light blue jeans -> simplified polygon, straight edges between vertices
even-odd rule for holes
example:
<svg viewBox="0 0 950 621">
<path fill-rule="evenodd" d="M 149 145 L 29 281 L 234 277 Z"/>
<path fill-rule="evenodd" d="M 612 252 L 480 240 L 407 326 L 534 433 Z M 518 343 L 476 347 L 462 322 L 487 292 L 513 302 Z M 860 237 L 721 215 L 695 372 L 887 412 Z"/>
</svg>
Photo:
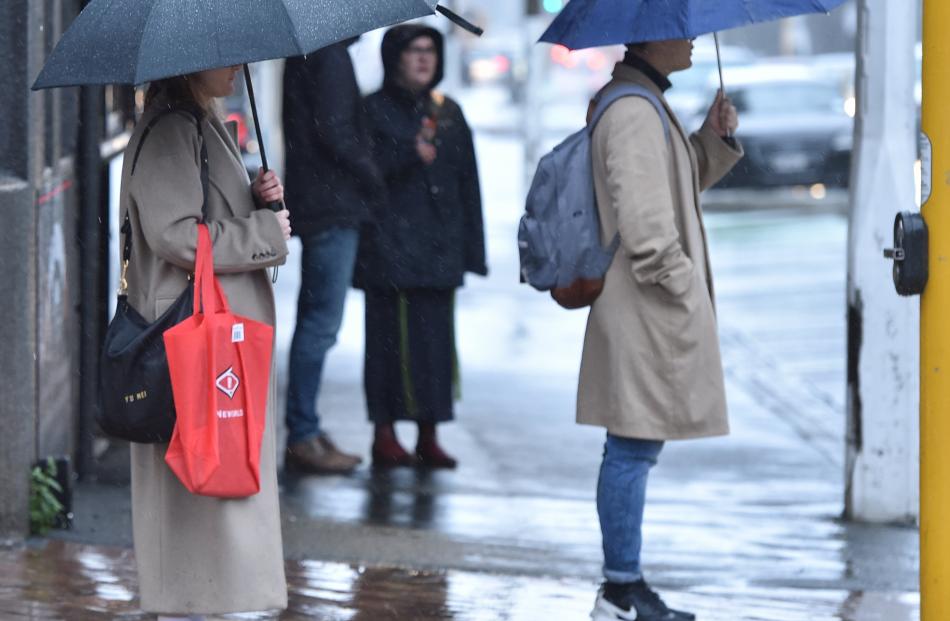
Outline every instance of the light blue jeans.
<svg viewBox="0 0 950 621">
<path fill-rule="evenodd" d="M 614 436 L 608 433 L 598 482 L 597 497 L 597 508 L 601 527 L 604 558 L 603 574 L 607 581 L 617 583 L 635 582 L 642 577 L 640 558 L 642 539 L 641 531 L 649 470 L 655 465 L 664 445 L 662 441 L 631 439 Z"/>
</svg>

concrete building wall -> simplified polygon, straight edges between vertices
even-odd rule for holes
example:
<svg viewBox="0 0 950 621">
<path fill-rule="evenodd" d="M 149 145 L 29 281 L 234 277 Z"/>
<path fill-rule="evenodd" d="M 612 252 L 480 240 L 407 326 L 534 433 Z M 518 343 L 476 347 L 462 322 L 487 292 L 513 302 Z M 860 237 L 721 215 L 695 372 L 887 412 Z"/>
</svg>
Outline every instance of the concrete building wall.
<svg viewBox="0 0 950 621">
<path fill-rule="evenodd" d="M 0 108 L 5 112 L 0 117 L 0 217 L 4 218 L 0 231 L 0 273 L 4 274 L 7 312 L 0 326 L 0 424 L 3 430 L 0 439 L 0 537 L 22 534 L 28 529 L 29 464 L 34 456 L 35 436 L 35 399 L 37 382 L 34 356 L 36 331 L 35 294 L 35 213 L 32 207 L 31 162 L 28 140 L 32 108 L 28 87 L 28 63 L 23 58 L 30 48 L 28 0 L 9 0 L 0 5 L 0 75 L 5 88 L 0 90 Z"/>
<path fill-rule="evenodd" d="M 74 455 L 78 420 L 78 261 L 77 257 L 75 156 L 78 128 L 77 95 L 72 91 L 33 93 L 29 88 L 62 30 L 78 12 L 79 0 L 8 0 L 0 4 L 0 100 L 0 198 L 0 271 L 3 275 L 5 310 L 0 332 L 0 538 L 28 533 L 29 467 L 40 457 Z"/>
</svg>

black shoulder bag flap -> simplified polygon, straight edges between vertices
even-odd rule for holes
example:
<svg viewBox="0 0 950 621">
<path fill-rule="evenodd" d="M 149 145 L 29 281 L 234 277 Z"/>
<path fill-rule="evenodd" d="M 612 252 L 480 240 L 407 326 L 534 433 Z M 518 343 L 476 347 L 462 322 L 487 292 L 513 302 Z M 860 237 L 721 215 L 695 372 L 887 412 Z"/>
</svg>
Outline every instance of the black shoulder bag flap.
<svg viewBox="0 0 950 621">
<path fill-rule="evenodd" d="M 130 218 L 126 212 L 121 230 L 124 237 L 121 275 L 116 312 L 107 329 L 100 359 L 99 404 L 97 421 L 105 434 L 116 438 L 139 443 L 164 443 L 171 439 L 176 417 L 163 337 L 165 331 L 191 316 L 193 312 L 193 285 L 189 284 L 173 304 L 154 323 L 149 323 L 128 303 L 126 273 L 132 251 L 132 228 Z M 202 112 L 188 108 L 174 108 L 156 115 L 145 128 L 136 149 L 130 174 L 134 175 L 141 149 L 152 128 L 168 113 L 185 112 L 193 118 L 197 126 L 200 144 L 201 180 L 203 190 L 202 221 L 207 218 L 208 172 L 208 159 L 202 131 Z"/>
</svg>

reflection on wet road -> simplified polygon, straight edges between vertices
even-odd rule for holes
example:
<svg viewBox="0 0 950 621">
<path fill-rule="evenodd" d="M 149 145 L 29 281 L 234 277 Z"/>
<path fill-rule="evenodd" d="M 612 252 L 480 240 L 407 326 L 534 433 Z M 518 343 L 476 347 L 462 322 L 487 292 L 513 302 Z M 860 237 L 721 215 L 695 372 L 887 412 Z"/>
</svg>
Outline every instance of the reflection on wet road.
<svg viewBox="0 0 950 621">
<path fill-rule="evenodd" d="M 512 621 L 579 620 L 587 617 L 592 599 L 593 584 L 577 580 L 505 576 L 468 572 L 425 572 L 392 568 L 370 568 L 331 563 L 306 561 L 288 563 L 289 609 L 279 614 L 245 614 L 222 617 L 226 619 L 300 621 Z M 127 549 L 99 548 L 52 541 L 42 546 L 0 551 L 0 615 L 4 620 L 101 621 L 117 619 L 139 621 L 153 618 L 136 609 L 134 559 Z M 703 621 L 911 621 L 920 618 L 913 612 L 920 605 L 915 595 L 848 592 L 841 591 L 751 588 L 736 583 L 729 587 L 696 587 L 669 594 L 670 603 L 696 610 Z M 743 613 L 724 612 L 725 608 Z"/>
</svg>

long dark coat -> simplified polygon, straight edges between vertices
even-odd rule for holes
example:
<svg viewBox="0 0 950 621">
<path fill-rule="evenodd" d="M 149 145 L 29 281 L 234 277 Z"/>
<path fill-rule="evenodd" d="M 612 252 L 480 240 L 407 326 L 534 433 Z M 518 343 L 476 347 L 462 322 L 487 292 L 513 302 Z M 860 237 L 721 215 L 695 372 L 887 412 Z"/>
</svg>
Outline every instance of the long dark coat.
<svg viewBox="0 0 950 621">
<path fill-rule="evenodd" d="M 384 42 L 383 57 L 386 75 L 383 88 L 365 99 L 376 160 L 385 178 L 388 200 L 377 213 L 376 226 L 363 236 L 355 283 L 362 288 L 412 289 L 417 288 L 453 289 L 462 286 L 465 271 L 483 275 L 487 273 L 479 180 L 471 131 L 459 106 L 453 100 L 431 91 L 415 95 L 397 85 L 395 79 L 400 54 L 413 39 L 426 35 L 435 41 L 441 58 L 442 36 L 438 31 L 420 26 L 404 26 Z M 426 116 L 434 118 L 437 125 L 435 141 L 438 156 L 433 164 L 426 166 L 416 152 L 416 137 Z M 435 87 L 442 75 L 441 66 L 431 87 Z"/>
<path fill-rule="evenodd" d="M 347 47 L 357 39 L 351 39 L 322 49 L 306 57 L 291 58 L 286 61 L 283 82 L 283 117 L 286 159 L 285 201 L 291 213 L 294 235 L 308 235 L 334 227 L 357 228 L 371 216 L 371 205 L 379 200 L 383 191 L 383 181 L 374 161 L 360 93 Z"/>
</svg>

